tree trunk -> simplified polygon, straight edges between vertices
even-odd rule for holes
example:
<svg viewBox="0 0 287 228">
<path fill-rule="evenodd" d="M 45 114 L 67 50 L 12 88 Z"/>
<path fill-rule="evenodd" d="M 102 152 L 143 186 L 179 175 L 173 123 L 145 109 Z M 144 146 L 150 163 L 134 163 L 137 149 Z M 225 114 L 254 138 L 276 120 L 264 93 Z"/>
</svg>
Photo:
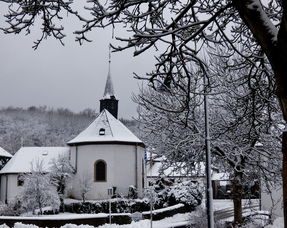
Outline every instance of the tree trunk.
<svg viewBox="0 0 287 228">
<path fill-rule="evenodd" d="M 233 200 L 234 210 L 234 224 L 237 225 L 242 223 L 242 174 L 237 172 L 235 172 L 235 176 L 233 181 L 232 182 L 232 193 L 231 195 Z"/>
<path fill-rule="evenodd" d="M 279 102 L 282 112 L 284 120 L 287 121 L 287 73 L 286 69 L 287 63 L 287 3 L 286 1 L 281 1 L 282 11 L 283 12 L 277 36 L 272 38 L 272 30 L 277 30 L 274 25 L 270 30 L 271 21 L 269 25 L 269 23 L 265 23 L 268 16 L 262 8 L 262 6 L 254 8 L 250 7 L 251 0 L 232 0 L 233 4 L 238 11 L 242 19 L 249 28 L 256 39 L 269 60 L 273 70 L 276 81 L 276 91 Z M 284 227 L 287 228 L 287 137 L 284 131 L 282 144 L 283 160 L 283 170 L 282 174 L 283 180 L 283 195 L 284 217 Z"/>
<path fill-rule="evenodd" d="M 282 144 L 283 160 L 283 168 L 282 172 L 283 184 L 283 198 L 284 216 L 284 227 L 287 227 L 287 132 L 283 132 Z"/>
<path fill-rule="evenodd" d="M 234 224 L 241 224 L 242 222 L 242 202 L 241 197 L 235 197 L 234 199 L 233 197 L 234 213 Z"/>
</svg>

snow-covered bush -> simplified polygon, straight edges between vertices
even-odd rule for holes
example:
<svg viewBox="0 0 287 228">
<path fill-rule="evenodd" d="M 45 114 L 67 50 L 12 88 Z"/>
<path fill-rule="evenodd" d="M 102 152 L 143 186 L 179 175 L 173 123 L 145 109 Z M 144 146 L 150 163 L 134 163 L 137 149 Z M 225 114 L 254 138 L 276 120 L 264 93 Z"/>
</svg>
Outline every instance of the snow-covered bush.
<svg viewBox="0 0 287 228">
<path fill-rule="evenodd" d="M 189 206 L 194 207 L 201 204 L 202 196 L 201 192 L 198 189 L 198 184 L 190 181 L 186 181 L 181 183 L 170 186 L 167 190 L 167 194 L 166 195 L 169 205 L 177 204 L 178 203 L 182 203 Z"/>
<path fill-rule="evenodd" d="M 17 216 L 21 215 L 24 211 L 22 207 L 21 208 L 21 203 L 19 199 L 16 197 L 15 199 L 7 204 L 1 204 L 0 209 L 0 216 Z"/>
<path fill-rule="evenodd" d="M 130 187 L 129 185 L 128 198 L 134 199 L 137 198 L 137 190 L 135 186 L 131 185 Z"/>
<path fill-rule="evenodd" d="M 174 183 L 169 180 L 165 178 L 162 177 L 157 180 L 155 185 L 153 187 L 155 193 L 153 197 L 154 197 L 153 201 L 154 201 L 155 206 L 160 205 L 160 207 L 162 207 L 171 206 L 176 204 L 181 203 L 191 208 L 195 208 L 197 206 L 201 204 L 202 196 L 201 191 L 200 193 L 198 183 L 189 181 L 186 181 L 178 183 Z"/>
</svg>

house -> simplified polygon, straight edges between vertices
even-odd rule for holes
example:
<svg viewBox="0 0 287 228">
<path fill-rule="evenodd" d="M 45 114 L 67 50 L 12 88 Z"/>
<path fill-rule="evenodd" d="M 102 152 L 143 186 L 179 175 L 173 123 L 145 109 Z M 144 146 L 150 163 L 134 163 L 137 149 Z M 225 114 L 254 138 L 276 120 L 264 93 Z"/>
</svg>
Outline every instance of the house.
<svg viewBox="0 0 287 228">
<path fill-rule="evenodd" d="M 64 154 L 69 155 L 69 147 L 21 147 L 15 154 L 0 172 L 1 177 L 0 200 L 6 203 L 12 201 L 21 190 L 23 185 L 23 174 L 31 172 L 32 166 L 37 165 L 38 161 L 42 163 L 42 167 L 44 172 L 49 172 L 50 163 L 53 159 L 57 159 L 57 157 Z"/>
<path fill-rule="evenodd" d="M 0 157 L 3 158 L 1 157 L 7 158 L 11 158 L 12 156 L 12 155 L 1 147 L 0 148 Z"/>
<path fill-rule="evenodd" d="M 72 182 L 72 187 L 70 190 L 70 196 L 76 199 L 81 199 L 80 181 L 84 178 L 89 179 L 91 189 L 86 196 L 86 200 L 106 199 L 109 197 L 108 190 L 113 189 L 119 194 L 124 195 L 128 195 L 129 187 L 134 186 L 138 191 L 140 197 L 146 182 L 144 162 L 144 143 L 139 139 L 126 127 L 117 119 L 118 113 L 118 101 L 115 96 L 110 72 L 110 68 L 109 71 L 103 97 L 100 101 L 100 113 L 94 121 L 84 130 L 77 136 L 68 142 L 66 147 L 24 147 L 19 150 L 5 166 L 0 172 L 1 178 L 1 191 L 0 196 L 2 202 L 8 202 L 14 199 L 21 189 L 23 184 L 22 177 L 23 174 L 30 172 L 32 163 L 38 160 L 43 161 L 45 171 L 49 173 L 49 165 L 51 160 L 63 153 L 68 155 L 71 163 L 75 170 L 75 176 Z"/>
<path fill-rule="evenodd" d="M 147 178 L 147 185 L 150 186 L 154 185 L 156 181 L 161 177 L 165 177 L 174 182 L 190 181 L 197 182 L 200 188 L 204 191 L 206 183 L 205 166 L 205 162 L 200 162 L 191 167 L 188 166 L 186 162 L 174 162 L 172 163 L 168 162 L 166 157 L 157 155 L 151 148 L 147 152 L 147 164 L 146 168 Z M 216 199 L 230 199 L 231 190 L 232 190 L 230 177 L 229 173 L 225 172 L 219 172 L 218 168 L 213 167 L 211 176 L 212 180 L 213 198 Z M 259 186 L 257 182 L 244 186 L 245 191 L 244 198 L 248 199 L 251 198 L 259 198 Z"/>
<path fill-rule="evenodd" d="M 0 148 L 0 169 L 2 169 L 7 162 L 11 159 L 12 155 L 1 147 Z"/>
<path fill-rule="evenodd" d="M 167 161 L 165 157 L 166 156 L 158 156 L 154 153 L 147 152 L 149 158 L 147 161 L 146 169 L 147 177 L 147 185 L 152 186 L 159 177 L 165 177 L 172 181 L 176 182 L 180 182 L 190 180 L 201 183 L 203 185 L 205 181 L 205 174 L 204 167 L 205 167 L 203 163 L 198 164 L 197 166 L 190 171 L 184 162 L 176 162 L 172 164 L 170 164 L 166 168 Z"/>
</svg>

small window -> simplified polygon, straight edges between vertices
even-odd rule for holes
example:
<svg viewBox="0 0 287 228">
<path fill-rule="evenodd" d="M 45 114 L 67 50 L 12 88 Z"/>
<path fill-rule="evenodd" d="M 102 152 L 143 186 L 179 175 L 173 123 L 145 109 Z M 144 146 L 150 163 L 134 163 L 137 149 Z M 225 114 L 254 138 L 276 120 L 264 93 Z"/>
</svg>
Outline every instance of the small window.
<svg viewBox="0 0 287 228">
<path fill-rule="evenodd" d="M 24 184 L 24 176 L 20 174 L 19 176 L 18 174 L 17 181 L 17 186 L 23 186 Z"/>
<path fill-rule="evenodd" d="M 105 135 L 105 129 L 103 128 L 102 127 L 99 131 L 99 135 Z"/>
<path fill-rule="evenodd" d="M 94 176 L 95 174 L 94 178 L 95 182 L 104 182 L 106 181 L 107 171 L 106 166 L 106 162 L 102 160 L 99 160 L 95 162 L 94 169 Z"/>
</svg>

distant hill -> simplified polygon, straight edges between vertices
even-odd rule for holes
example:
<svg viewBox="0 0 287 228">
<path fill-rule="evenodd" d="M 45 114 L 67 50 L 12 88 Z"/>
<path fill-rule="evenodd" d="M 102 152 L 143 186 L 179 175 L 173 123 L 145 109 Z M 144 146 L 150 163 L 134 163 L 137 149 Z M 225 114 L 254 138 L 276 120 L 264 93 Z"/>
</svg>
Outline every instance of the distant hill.
<svg viewBox="0 0 287 228">
<path fill-rule="evenodd" d="M 74 113 L 67 109 L 62 108 L 56 109 L 52 109 L 45 107 L 36 107 L 32 106 L 27 109 L 11 107 L 0 109 L 0 146 L 9 152 L 13 154 L 22 146 L 65 146 L 67 141 L 68 141 L 74 137 L 87 127 L 95 118 L 97 114 L 93 109 L 86 109 L 79 113 Z M 134 120 L 127 120 L 121 119 L 122 122 L 133 132 L 137 135 L 137 122 Z"/>
</svg>

